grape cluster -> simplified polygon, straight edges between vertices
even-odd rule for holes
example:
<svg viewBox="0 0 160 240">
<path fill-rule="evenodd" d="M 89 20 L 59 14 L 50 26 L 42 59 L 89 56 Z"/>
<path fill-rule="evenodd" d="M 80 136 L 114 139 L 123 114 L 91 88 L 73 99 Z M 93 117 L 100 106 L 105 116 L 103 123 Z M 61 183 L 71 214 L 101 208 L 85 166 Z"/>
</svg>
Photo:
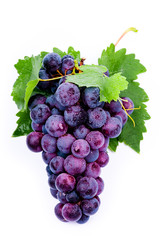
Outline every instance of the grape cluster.
<svg viewBox="0 0 160 240">
<path fill-rule="evenodd" d="M 104 182 L 100 176 L 101 168 L 105 167 L 109 161 L 109 157 L 107 150 L 110 138 L 115 138 L 119 136 L 128 117 L 126 111 L 131 114 L 134 106 L 132 101 L 128 98 L 124 98 L 123 102 L 115 101 L 111 101 L 110 103 L 100 102 L 100 93 L 98 87 L 80 88 L 73 83 L 61 82 L 54 93 L 47 98 L 39 93 L 31 97 L 29 103 L 30 115 L 32 122 L 32 127 L 33 131 L 27 137 L 27 145 L 30 150 L 34 152 L 42 152 L 42 158 L 47 165 L 46 169 L 48 176 L 48 182 L 52 196 L 60 201 L 55 208 L 55 215 L 63 222 L 74 221 L 81 224 L 87 222 L 90 217 L 97 212 L 100 204 L 100 200 L 99 196 L 102 192 L 104 188 Z M 74 59 L 67 55 L 61 59 L 52 53 L 43 59 L 43 73 L 53 73 L 61 67 L 61 71 L 66 74 L 73 70 L 74 64 Z M 125 111 L 122 107 L 122 102 L 125 109 L 129 109 Z"/>
</svg>

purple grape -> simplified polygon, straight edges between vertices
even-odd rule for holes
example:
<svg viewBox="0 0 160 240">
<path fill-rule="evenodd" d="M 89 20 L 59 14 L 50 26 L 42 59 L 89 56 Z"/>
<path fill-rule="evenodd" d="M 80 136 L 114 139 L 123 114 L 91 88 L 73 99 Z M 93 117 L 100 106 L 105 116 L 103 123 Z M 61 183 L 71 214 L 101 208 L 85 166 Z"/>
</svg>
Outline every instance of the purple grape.
<svg viewBox="0 0 160 240">
<path fill-rule="evenodd" d="M 67 195 L 63 193 L 58 191 L 57 194 L 57 198 L 60 202 L 64 204 L 67 203 L 66 196 Z"/>
<path fill-rule="evenodd" d="M 93 162 L 97 160 L 99 156 L 99 150 L 98 149 L 92 150 L 94 149 L 91 149 L 89 154 L 85 157 L 85 159 L 88 163 Z"/>
<path fill-rule="evenodd" d="M 101 170 L 99 164 L 96 162 L 92 162 L 87 164 L 86 170 L 84 174 L 86 175 L 84 176 L 96 178 L 100 175 Z"/>
<path fill-rule="evenodd" d="M 85 89 L 83 94 L 83 98 L 84 104 L 85 104 L 90 108 L 95 108 L 101 106 L 102 102 L 100 102 L 100 89 L 97 87 L 89 87 Z"/>
<path fill-rule="evenodd" d="M 77 222 L 77 223 L 82 224 L 86 223 L 89 219 L 91 217 L 84 214 L 82 214 L 82 216 Z"/>
<path fill-rule="evenodd" d="M 74 136 L 78 139 L 84 139 L 86 136 L 90 131 L 89 129 L 84 126 L 86 125 L 79 125 L 79 126 L 75 128 L 73 132 Z"/>
<path fill-rule="evenodd" d="M 43 151 L 42 153 L 42 157 L 43 161 L 47 164 L 49 164 L 49 163 L 53 157 L 54 158 L 56 155 L 56 153 L 51 153 Z"/>
<path fill-rule="evenodd" d="M 47 164 L 46 171 L 49 178 L 52 174 L 53 174 L 50 169 L 48 165 Z"/>
<path fill-rule="evenodd" d="M 49 81 L 39 81 L 36 87 L 41 90 L 44 91 L 50 92 L 51 82 Z M 39 78 L 42 79 L 50 79 L 51 77 L 51 76 L 47 71 L 46 69 L 41 68 L 39 72 Z"/>
<path fill-rule="evenodd" d="M 98 211 L 99 207 L 99 201 L 95 198 L 91 198 L 93 199 L 85 200 L 87 199 L 83 200 L 82 199 L 81 206 L 82 212 L 86 215 L 88 215 L 89 216 L 94 214 Z"/>
<path fill-rule="evenodd" d="M 67 132 L 68 128 L 68 127 L 64 120 L 64 117 L 60 115 L 54 115 L 50 116 L 47 120 L 45 124 L 45 127 L 47 131 L 51 136 L 55 137 L 59 137 L 63 135 Z"/>
<path fill-rule="evenodd" d="M 62 58 L 62 63 L 61 70 L 63 74 L 63 75 L 71 73 L 73 69 L 75 65 L 74 60 L 70 55 L 66 55 L 68 56 L 64 58 Z M 70 69 L 71 71 L 69 71 Z"/>
<path fill-rule="evenodd" d="M 44 151 L 50 153 L 52 153 L 56 152 L 56 146 L 57 142 L 56 138 L 49 135 L 50 134 L 46 134 L 42 137 L 41 144 L 41 145 Z"/>
<path fill-rule="evenodd" d="M 85 159 L 81 158 L 76 158 L 75 156 L 71 155 L 69 155 L 64 161 L 64 168 L 66 172 L 70 174 L 75 176 L 76 175 L 81 174 L 85 171 L 86 167 L 86 163 Z"/>
<path fill-rule="evenodd" d="M 33 121 L 38 124 L 44 124 L 45 122 L 51 114 L 51 112 L 48 106 L 44 104 L 39 104 L 33 108 L 32 109 L 30 113 L 30 116 Z"/>
<path fill-rule="evenodd" d="M 54 95 L 50 95 L 48 98 L 47 96 L 46 103 L 51 109 L 54 107 L 55 107 L 60 111 L 64 111 L 65 109 L 65 107 L 60 104 L 56 99 L 55 94 Z"/>
<path fill-rule="evenodd" d="M 107 116 L 105 112 L 102 108 L 98 107 L 97 108 L 91 109 L 88 110 L 88 122 L 87 122 L 89 126 L 93 129 L 101 128 L 105 123 L 107 119 Z"/>
<path fill-rule="evenodd" d="M 98 190 L 97 195 L 99 195 L 103 192 L 104 188 L 104 182 L 102 178 L 101 177 L 97 177 L 99 178 L 96 178 L 96 180 L 98 184 Z"/>
<path fill-rule="evenodd" d="M 36 95 L 31 96 L 28 103 L 28 107 L 30 110 L 34 107 L 39 104 L 44 104 L 46 100 L 46 97 L 44 95 L 38 94 L 34 94 Z"/>
<path fill-rule="evenodd" d="M 56 152 L 57 156 L 61 156 L 61 157 L 65 158 L 69 155 L 67 154 L 66 154 L 60 151 L 58 151 Z"/>
<path fill-rule="evenodd" d="M 54 174 L 58 174 L 63 172 L 64 168 L 64 158 L 63 158 L 59 156 L 56 156 L 52 159 L 51 160 L 49 164 L 49 166 L 51 170 Z"/>
<path fill-rule="evenodd" d="M 55 189 L 50 188 L 50 192 L 53 197 L 57 199 L 57 192 L 59 192 Z"/>
<path fill-rule="evenodd" d="M 56 175 L 52 173 L 52 175 L 50 175 L 48 179 L 48 183 L 51 189 L 57 190 L 55 184 L 55 183 L 57 176 Z"/>
<path fill-rule="evenodd" d="M 122 108 L 121 104 L 118 100 L 116 101 L 112 100 L 109 104 L 108 101 L 106 104 L 105 102 L 104 109 L 108 111 L 112 114 L 113 113 L 118 113 Z"/>
<path fill-rule="evenodd" d="M 77 139 L 79 140 L 74 141 L 71 148 L 72 153 L 75 157 L 80 158 L 85 158 L 90 152 L 90 147 L 87 141 L 83 139 Z"/>
<path fill-rule="evenodd" d="M 98 195 L 97 195 L 95 197 L 98 201 L 100 206 L 101 202 L 101 201 Z"/>
<path fill-rule="evenodd" d="M 62 115 L 62 114 L 58 109 L 54 107 L 53 109 L 52 107 L 51 114 L 54 115 Z"/>
<path fill-rule="evenodd" d="M 67 194 L 66 195 L 66 200 L 70 203 L 78 203 L 80 199 L 80 198 L 76 191 L 73 191 Z"/>
<path fill-rule="evenodd" d="M 107 137 L 106 136 L 105 141 L 102 147 L 98 149 L 100 150 L 98 151 L 104 151 L 104 153 L 107 149 L 109 144 L 109 138 Z"/>
<path fill-rule="evenodd" d="M 67 108 L 64 112 L 64 118 L 67 124 L 72 127 L 76 127 L 81 124 L 85 123 L 85 122 L 87 119 L 87 114 L 85 110 L 79 105 L 75 105 L 77 106 L 72 106 Z"/>
<path fill-rule="evenodd" d="M 118 118 L 112 117 L 110 117 L 102 128 L 102 131 L 105 137 L 114 138 L 118 137 L 120 134 L 122 130 L 122 126 L 121 122 Z"/>
<path fill-rule="evenodd" d="M 34 122 L 32 122 L 31 126 L 33 130 L 38 132 L 42 132 L 42 125 L 40 124 L 38 124 Z"/>
<path fill-rule="evenodd" d="M 122 99 L 122 103 L 124 107 L 129 115 L 133 112 L 134 108 L 134 104 L 132 100 L 130 98 L 126 97 L 122 97 L 123 100 Z M 123 101 L 124 99 L 126 101 Z M 128 110 L 129 109 L 131 110 Z"/>
<path fill-rule="evenodd" d="M 99 165 L 100 167 L 104 167 L 108 164 L 109 160 L 109 156 L 107 152 L 100 152 L 99 155 L 98 159 L 96 161 Z"/>
<path fill-rule="evenodd" d="M 74 177 L 66 173 L 61 173 L 56 179 L 55 185 L 56 185 L 57 190 L 64 193 L 68 193 L 72 191 L 75 187 L 76 183 L 76 181 Z"/>
<path fill-rule="evenodd" d="M 84 177 L 82 178 L 78 181 L 76 189 L 78 193 L 82 198 L 86 199 L 90 199 L 94 197 L 97 193 L 98 189 L 98 184 L 96 180 L 92 177 Z"/>
<path fill-rule="evenodd" d="M 67 154 L 71 153 L 71 149 L 72 143 L 76 140 L 75 137 L 70 134 L 66 134 L 64 135 L 59 138 L 58 138 L 57 142 L 57 146 L 59 150 L 63 153 Z"/>
<path fill-rule="evenodd" d="M 61 57 L 56 53 L 50 53 L 46 55 L 43 59 L 43 66 L 49 73 L 53 74 L 60 68 L 61 64 Z"/>
<path fill-rule="evenodd" d="M 92 149 L 98 149 L 102 147 L 105 141 L 105 139 L 102 133 L 98 131 L 91 131 L 91 132 L 87 134 L 86 139 L 90 145 Z"/>
<path fill-rule="evenodd" d="M 65 204 L 59 203 L 55 206 L 55 207 L 54 211 L 57 218 L 63 222 L 66 222 L 66 218 L 65 220 L 64 217 L 62 215 L 62 209 L 64 205 Z"/>
<path fill-rule="evenodd" d="M 44 135 L 40 132 L 32 132 L 27 136 L 26 141 L 26 143 L 29 149 L 34 152 L 40 152 L 42 151 L 41 140 L 43 136 Z"/>
<path fill-rule="evenodd" d="M 62 83 L 58 88 L 56 92 L 56 98 L 59 103 L 63 106 L 66 107 L 74 105 L 77 103 L 80 97 L 80 91 L 79 89 L 75 84 L 71 83 Z"/>
<path fill-rule="evenodd" d="M 48 134 L 47 129 L 46 131 L 45 125 L 42 125 L 42 131 L 44 134 Z"/>
<path fill-rule="evenodd" d="M 126 113 L 122 108 L 120 112 L 115 114 L 114 117 L 118 117 L 117 116 L 121 117 L 122 121 L 122 128 L 124 126 L 128 119 L 128 117 Z"/>
<path fill-rule="evenodd" d="M 82 212 L 80 208 L 77 204 L 69 203 L 67 203 L 63 206 L 62 211 L 62 215 L 64 218 L 65 219 L 68 221 L 77 221 L 81 218 L 82 214 Z"/>
</svg>

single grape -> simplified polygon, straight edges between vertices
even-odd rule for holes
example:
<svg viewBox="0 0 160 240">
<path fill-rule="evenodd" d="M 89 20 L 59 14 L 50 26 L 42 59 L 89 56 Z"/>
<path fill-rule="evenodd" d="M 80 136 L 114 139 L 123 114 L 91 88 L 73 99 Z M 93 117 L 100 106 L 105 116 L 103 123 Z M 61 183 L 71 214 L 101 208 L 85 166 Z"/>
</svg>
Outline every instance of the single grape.
<svg viewBox="0 0 160 240">
<path fill-rule="evenodd" d="M 60 115 L 54 115 L 50 116 L 47 120 L 45 124 L 45 127 L 47 131 L 51 136 L 55 137 L 59 137 L 63 135 L 67 132 L 68 128 L 68 127 L 64 120 L 64 117 Z"/>
<path fill-rule="evenodd" d="M 132 100 L 128 97 L 122 97 L 123 101 L 122 99 L 122 103 L 124 107 L 129 115 L 133 112 L 134 108 L 134 104 Z"/>
<path fill-rule="evenodd" d="M 98 159 L 96 161 L 99 165 L 100 167 L 104 167 L 108 164 L 109 160 L 109 156 L 107 152 L 100 152 L 99 155 Z"/>
<path fill-rule="evenodd" d="M 101 170 L 99 164 L 96 162 L 90 162 L 92 163 L 88 163 L 86 167 L 86 169 L 84 175 L 88 177 L 90 177 L 97 178 L 100 174 Z"/>
<path fill-rule="evenodd" d="M 98 149 L 102 147 L 105 141 L 105 139 L 102 133 L 98 131 L 91 131 L 91 132 L 87 134 L 86 139 L 90 145 L 92 149 Z"/>
<path fill-rule="evenodd" d="M 41 140 L 43 136 L 44 135 L 40 132 L 32 132 L 27 136 L 26 143 L 27 145 L 30 150 L 34 152 L 40 152 L 42 151 Z"/>
<path fill-rule="evenodd" d="M 102 108 L 98 107 L 97 108 L 91 109 L 88 110 L 88 122 L 87 122 L 89 126 L 93 129 L 101 128 L 105 123 L 107 119 L 107 116 L 105 112 Z"/>
<path fill-rule="evenodd" d="M 78 203 L 80 199 L 80 198 L 76 191 L 73 191 L 67 194 L 66 195 L 66 200 L 70 203 Z"/>
<path fill-rule="evenodd" d="M 126 113 L 122 108 L 121 111 L 115 114 L 114 117 L 118 117 L 117 116 L 121 117 L 122 121 L 122 128 L 124 126 L 128 119 L 128 117 Z"/>
<path fill-rule="evenodd" d="M 42 132 L 42 125 L 40 124 L 38 124 L 32 121 L 32 122 L 31 126 L 33 130 L 38 132 Z"/>
<path fill-rule="evenodd" d="M 39 81 L 36 87 L 41 90 L 44 91 L 50 92 L 51 88 L 51 81 Z M 51 77 L 51 76 L 47 71 L 46 69 L 41 68 L 39 72 L 39 78 L 42 79 L 50 79 Z"/>
<path fill-rule="evenodd" d="M 112 100 L 109 104 L 108 101 L 106 104 L 105 102 L 104 109 L 108 111 L 112 114 L 112 113 L 116 113 L 120 112 L 120 111 L 122 108 L 121 104 L 118 100 L 116 101 Z"/>
<path fill-rule="evenodd" d="M 69 155 L 64 161 L 64 168 L 66 172 L 74 176 L 79 175 L 77 174 L 81 174 L 85 171 L 86 167 L 86 163 L 85 159 L 81 158 L 78 158 L 72 155 Z"/>
<path fill-rule="evenodd" d="M 89 216 L 94 214 L 98 211 L 99 207 L 99 201 L 95 198 L 91 198 L 93 199 L 86 200 L 88 199 L 82 200 L 81 204 L 81 208 L 84 214 Z"/>
<path fill-rule="evenodd" d="M 67 124 L 72 127 L 75 127 L 81 124 L 85 123 L 85 122 L 87 119 L 87 114 L 85 110 L 79 105 L 75 105 L 75 106 L 68 107 L 64 112 L 64 118 Z"/>
<path fill-rule="evenodd" d="M 59 203 L 55 206 L 55 207 L 54 211 L 57 218 L 63 222 L 66 222 L 66 218 L 65 220 L 64 217 L 62 215 L 62 209 L 64 205 L 65 204 Z"/>
<path fill-rule="evenodd" d="M 57 198 L 60 202 L 64 204 L 67 203 L 66 196 L 67 195 L 63 193 L 58 191 L 57 194 Z"/>
<path fill-rule="evenodd" d="M 49 166 L 51 170 L 54 174 L 58 174 L 63 172 L 64 170 L 64 158 L 63 158 L 59 156 L 56 156 L 52 159 L 51 160 L 49 164 Z"/>
<path fill-rule="evenodd" d="M 51 189 L 57 190 L 55 184 L 55 183 L 57 176 L 55 174 L 54 175 L 52 171 L 52 175 L 50 175 L 48 179 L 48 183 Z"/>
<path fill-rule="evenodd" d="M 51 153 L 43 151 L 42 153 L 42 157 L 43 161 L 47 164 L 49 164 L 49 163 L 53 157 L 54 158 L 56 155 L 56 153 Z"/>
<path fill-rule="evenodd" d="M 70 55 L 66 55 L 68 56 L 64 58 L 63 56 L 62 61 L 61 70 L 63 74 L 63 75 L 71 73 L 73 69 L 75 65 L 74 60 Z M 69 71 L 70 69 L 71 71 Z"/>
<path fill-rule="evenodd" d="M 82 198 L 86 199 L 90 199 L 94 197 L 97 193 L 98 189 L 98 184 L 96 180 L 92 177 L 84 177 L 80 179 L 77 184 L 76 189 L 78 193 Z"/>
<path fill-rule="evenodd" d="M 46 97 L 44 95 L 40 94 L 36 94 L 32 96 L 31 96 L 29 100 L 28 105 L 29 110 L 30 110 L 34 107 L 39 104 L 44 104 L 46 100 Z"/>
<path fill-rule="evenodd" d="M 107 149 L 109 144 L 109 137 L 105 137 L 105 141 L 102 147 L 98 149 L 100 150 L 98 151 L 104 151 L 104 153 Z"/>
<path fill-rule="evenodd" d="M 102 178 L 101 177 L 97 177 L 99 178 L 96 178 L 96 180 L 98 184 L 98 190 L 97 195 L 99 195 L 103 192 L 104 188 L 104 182 Z"/>
<path fill-rule="evenodd" d="M 91 217 L 84 214 L 82 214 L 82 216 L 77 222 L 77 223 L 82 224 L 86 223 L 89 219 Z"/>
<path fill-rule="evenodd" d="M 87 87 L 89 88 L 85 88 L 83 95 L 83 100 L 84 104 L 85 104 L 90 108 L 94 108 L 98 107 L 102 105 L 102 102 L 100 102 L 100 89 L 97 87 Z"/>
<path fill-rule="evenodd" d="M 120 134 L 122 130 L 122 125 L 121 121 L 117 118 L 113 117 L 110 117 L 107 121 L 102 128 L 102 131 L 105 137 L 114 138 L 118 137 Z"/>
<path fill-rule="evenodd" d="M 87 129 L 85 125 L 79 125 L 79 126 L 75 128 L 73 132 L 74 136 L 78 139 L 84 139 L 86 136 L 90 131 L 88 128 Z"/>
<path fill-rule="evenodd" d="M 64 135 L 59 138 L 58 138 L 57 142 L 57 146 L 59 150 L 63 153 L 67 154 L 71 153 L 71 149 L 72 143 L 76 140 L 74 136 L 70 134 L 66 134 Z"/>
<path fill-rule="evenodd" d="M 75 187 L 76 183 L 76 181 L 74 177 L 66 173 L 61 173 L 56 179 L 55 185 L 56 185 L 57 190 L 64 193 L 68 193 L 72 191 Z"/>
<path fill-rule="evenodd" d="M 51 112 L 49 108 L 46 104 L 39 104 L 33 108 L 32 109 L 30 113 L 30 116 L 32 120 L 33 121 L 38 124 L 44 124 L 45 122 L 51 114 Z"/>
<path fill-rule="evenodd" d="M 82 212 L 80 208 L 77 204 L 69 203 L 67 203 L 63 206 L 62 211 L 62 215 L 64 218 L 65 219 L 68 221 L 77 221 L 81 218 L 82 214 Z"/>
<path fill-rule="evenodd" d="M 50 192 L 53 197 L 57 199 L 57 192 L 59 192 L 55 189 L 50 188 Z"/>
<path fill-rule="evenodd" d="M 46 55 L 43 59 L 42 64 L 43 62 L 43 67 L 51 74 L 53 74 L 60 68 L 61 64 L 61 57 L 56 53 L 50 53 Z"/>
<path fill-rule="evenodd" d="M 56 98 L 59 103 L 63 106 L 65 107 L 75 105 L 78 101 L 80 97 L 80 91 L 78 87 L 74 84 L 72 83 L 68 83 L 69 82 L 65 83 L 62 83 L 58 88 L 56 92 Z"/>
<path fill-rule="evenodd" d="M 46 134 L 42 137 L 41 144 L 41 145 L 44 151 L 50 153 L 52 153 L 56 152 L 57 142 L 56 138 L 52 136 L 48 135 L 50 134 Z"/>
<path fill-rule="evenodd" d="M 80 158 L 85 158 L 90 152 L 90 147 L 87 141 L 83 139 L 77 139 L 79 140 L 74 141 L 71 148 L 72 153 L 75 157 Z"/>
<path fill-rule="evenodd" d="M 87 162 L 88 163 L 93 162 L 97 160 L 99 156 L 99 150 L 97 149 L 93 150 L 95 149 L 91 149 L 89 154 L 85 157 L 85 159 Z"/>
</svg>

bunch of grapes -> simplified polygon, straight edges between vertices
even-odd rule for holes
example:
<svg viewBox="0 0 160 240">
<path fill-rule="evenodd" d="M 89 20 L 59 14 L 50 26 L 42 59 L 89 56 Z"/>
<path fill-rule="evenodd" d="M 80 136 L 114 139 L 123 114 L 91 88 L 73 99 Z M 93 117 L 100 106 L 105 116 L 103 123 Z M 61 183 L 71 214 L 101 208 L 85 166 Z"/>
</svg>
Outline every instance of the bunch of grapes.
<svg viewBox="0 0 160 240">
<path fill-rule="evenodd" d="M 32 122 L 32 127 L 33 131 L 27 137 L 27 145 L 32 152 L 42 152 L 42 158 L 47 165 L 48 182 L 52 196 L 60 201 L 55 207 L 55 214 L 60 220 L 65 222 L 74 221 L 81 224 L 87 222 L 90 217 L 98 211 L 100 204 L 100 200 L 99 196 L 102 192 L 104 188 L 104 182 L 100 176 L 101 168 L 105 167 L 109 161 L 107 150 L 110 138 L 115 138 L 119 136 L 127 120 L 129 114 L 131 114 L 134 106 L 130 98 L 122 98 L 123 102 L 117 101 L 111 101 L 110 103 L 100 102 L 100 90 L 96 87 L 79 87 L 72 83 L 59 80 L 59 83 L 54 85 L 55 92 L 46 98 L 44 95 L 38 94 L 31 96 L 29 103 L 30 115 Z M 43 60 L 43 69 L 40 70 L 40 77 L 44 79 L 52 75 L 53 76 L 58 69 L 64 75 L 72 73 L 74 66 L 74 60 L 72 56 L 67 55 L 62 58 L 57 54 L 52 53 L 47 55 Z M 54 81 L 48 81 L 48 83 L 53 85 Z M 43 81 L 41 87 L 45 84 Z M 106 71 L 106 75 L 110 74 Z"/>
</svg>

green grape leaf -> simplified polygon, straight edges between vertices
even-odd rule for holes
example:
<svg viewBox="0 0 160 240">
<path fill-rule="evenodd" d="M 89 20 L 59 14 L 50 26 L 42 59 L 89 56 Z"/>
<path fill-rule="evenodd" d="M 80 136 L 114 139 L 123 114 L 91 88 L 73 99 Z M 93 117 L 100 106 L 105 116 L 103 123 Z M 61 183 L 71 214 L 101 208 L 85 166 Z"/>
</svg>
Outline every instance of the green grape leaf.
<svg viewBox="0 0 160 240">
<path fill-rule="evenodd" d="M 39 81 L 39 79 L 35 79 L 37 80 L 32 80 L 27 83 L 27 85 L 25 95 L 25 99 L 24 97 L 25 103 L 24 108 L 25 110 L 28 106 L 28 102 L 32 94 L 32 93 Z"/>
<path fill-rule="evenodd" d="M 67 53 L 62 51 L 59 49 L 55 47 L 53 48 L 53 52 L 59 54 L 61 58 L 67 54 Z"/>
<path fill-rule="evenodd" d="M 117 100 L 121 91 L 127 88 L 128 82 L 127 82 L 125 77 L 124 77 L 119 73 L 112 75 L 114 76 L 108 77 L 103 74 L 108 70 L 105 66 L 91 65 L 83 65 L 79 68 L 84 72 L 73 75 L 68 75 L 67 78 L 67 82 L 71 82 L 76 84 L 81 87 L 83 86 L 90 87 L 99 87 L 100 89 L 100 101 L 105 101 L 109 102 L 112 100 Z"/>
<path fill-rule="evenodd" d="M 68 54 L 70 55 L 75 58 L 73 59 L 79 61 L 81 60 L 80 55 L 80 51 L 75 51 L 73 47 L 70 46 L 68 49 L 67 55 Z"/>
</svg>

